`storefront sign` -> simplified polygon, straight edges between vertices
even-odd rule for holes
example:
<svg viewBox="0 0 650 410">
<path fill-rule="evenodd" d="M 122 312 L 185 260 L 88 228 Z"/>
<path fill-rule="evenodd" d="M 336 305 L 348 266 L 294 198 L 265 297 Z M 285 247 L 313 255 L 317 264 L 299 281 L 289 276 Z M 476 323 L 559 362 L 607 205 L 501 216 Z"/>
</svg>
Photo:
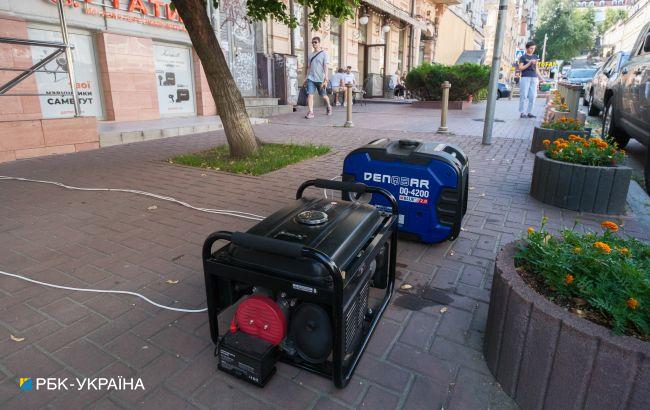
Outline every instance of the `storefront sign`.
<svg viewBox="0 0 650 410">
<path fill-rule="evenodd" d="M 70 42 L 74 47 L 73 52 L 76 86 L 82 115 L 102 117 L 102 108 L 92 39 L 89 35 L 70 34 Z M 36 80 L 38 92 L 45 95 L 39 97 L 43 118 L 57 118 L 70 117 L 74 115 L 74 108 L 72 92 L 70 88 L 67 71 L 67 62 L 65 55 L 61 55 L 43 68 L 49 72 L 36 72 L 34 76 Z M 60 32 L 38 29 L 28 28 L 28 36 L 30 40 L 62 42 Z M 36 63 L 53 52 L 54 48 L 31 46 L 32 61 Z"/>
<path fill-rule="evenodd" d="M 94 16 L 152 26 L 181 31 L 186 31 L 186 30 L 176 10 L 172 9 L 169 2 L 165 2 L 161 0 L 111 0 L 104 3 L 96 0 L 61 0 L 69 7 L 77 8 L 82 7 L 84 14 Z M 59 0 L 46 0 L 56 5 Z"/>
<path fill-rule="evenodd" d="M 162 115 L 191 114 L 195 113 L 194 98 L 194 91 L 192 81 L 192 74 L 189 48 L 163 45 L 154 45 L 154 50 L 155 70 L 158 96 L 159 110 Z"/>
</svg>

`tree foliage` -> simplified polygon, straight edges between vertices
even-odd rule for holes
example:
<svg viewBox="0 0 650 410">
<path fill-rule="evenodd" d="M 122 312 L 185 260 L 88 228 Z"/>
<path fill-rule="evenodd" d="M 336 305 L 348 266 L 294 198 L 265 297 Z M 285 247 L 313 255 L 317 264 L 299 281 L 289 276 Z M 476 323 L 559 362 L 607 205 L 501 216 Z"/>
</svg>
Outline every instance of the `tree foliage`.
<svg viewBox="0 0 650 410">
<path fill-rule="evenodd" d="M 317 29 L 327 16 L 331 16 L 341 20 L 352 19 L 355 15 L 355 11 L 360 4 L 360 0 L 295 0 L 295 3 L 308 8 L 308 17 L 313 28 Z M 261 21 L 267 18 L 271 18 L 292 28 L 296 27 L 298 23 L 296 17 L 291 15 L 287 2 L 280 0 L 247 0 L 247 14 L 249 19 L 253 21 Z M 215 7 L 218 7 L 219 0 L 212 0 Z"/>
<path fill-rule="evenodd" d="M 605 12 L 605 17 L 602 23 L 600 24 L 599 31 L 603 33 L 613 26 L 619 21 L 627 18 L 627 11 L 623 9 L 613 8 L 608 8 Z"/>
<path fill-rule="evenodd" d="M 544 40 L 544 36 L 547 35 L 546 58 L 550 60 L 558 59 L 569 60 L 593 48 L 595 37 L 595 18 L 593 9 L 581 10 L 576 10 L 571 0 L 545 0 L 540 6 L 540 17 L 535 36 L 536 43 L 541 46 Z"/>
</svg>

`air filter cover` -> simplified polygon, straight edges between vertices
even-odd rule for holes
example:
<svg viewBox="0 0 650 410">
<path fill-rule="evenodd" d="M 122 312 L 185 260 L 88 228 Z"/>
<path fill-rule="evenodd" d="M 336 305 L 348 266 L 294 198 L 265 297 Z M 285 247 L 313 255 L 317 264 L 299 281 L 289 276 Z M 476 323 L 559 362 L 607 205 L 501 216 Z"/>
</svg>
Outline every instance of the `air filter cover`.
<svg viewBox="0 0 650 410">
<path fill-rule="evenodd" d="M 267 341 L 277 346 L 284 339 L 287 329 L 287 322 L 283 312 L 275 301 L 268 297 L 257 295 L 253 295 L 244 300 L 238 307 L 235 313 L 234 321 L 236 326 L 243 332 Z"/>
<path fill-rule="evenodd" d="M 332 328 L 328 313 L 319 305 L 311 303 L 302 303 L 296 309 L 292 316 L 290 333 L 295 342 L 295 346 L 298 353 L 305 361 L 312 363 L 322 363 L 327 359 L 332 349 L 332 339 L 333 341 Z"/>
</svg>

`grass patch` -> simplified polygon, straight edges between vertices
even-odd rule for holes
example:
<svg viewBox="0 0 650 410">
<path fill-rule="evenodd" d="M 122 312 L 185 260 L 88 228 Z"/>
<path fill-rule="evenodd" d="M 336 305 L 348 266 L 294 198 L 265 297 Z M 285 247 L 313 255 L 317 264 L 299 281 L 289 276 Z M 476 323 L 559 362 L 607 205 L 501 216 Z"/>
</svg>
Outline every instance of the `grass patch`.
<svg viewBox="0 0 650 410">
<path fill-rule="evenodd" d="M 242 159 L 232 159 L 229 155 L 229 149 L 227 145 L 221 145 L 202 152 L 182 155 L 171 158 L 169 162 L 209 169 L 251 175 L 261 175 L 307 159 L 319 156 L 330 152 L 330 147 L 326 146 L 287 144 L 263 144 L 253 156 Z"/>
</svg>

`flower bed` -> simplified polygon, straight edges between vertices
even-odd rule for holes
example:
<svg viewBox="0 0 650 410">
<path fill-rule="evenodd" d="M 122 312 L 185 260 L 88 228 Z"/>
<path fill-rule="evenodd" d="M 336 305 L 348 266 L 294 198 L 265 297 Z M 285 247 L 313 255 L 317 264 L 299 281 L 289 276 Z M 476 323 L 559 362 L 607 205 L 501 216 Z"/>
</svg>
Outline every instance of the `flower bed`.
<svg viewBox="0 0 650 410">
<path fill-rule="evenodd" d="M 631 238 L 623 238 L 617 234 L 618 226 L 612 220 L 601 223 L 602 233 L 581 233 L 573 229 L 564 229 L 559 237 L 552 236 L 545 228 L 545 219 L 539 232 L 529 227 L 527 238 L 520 244 L 517 256 L 521 275 L 530 287 L 536 290 L 558 305 L 565 307 L 582 317 L 612 329 L 615 334 L 625 334 L 650 342 L 650 245 Z"/>
<path fill-rule="evenodd" d="M 611 144 L 601 138 L 597 137 L 588 139 L 577 135 L 571 134 L 567 139 L 559 138 L 553 141 L 547 140 L 541 142 L 547 149 L 546 153 L 550 158 L 560 161 L 579 164 L 597 166 L 615 166 L 623 161 L 625 157 L 625 151 L 617 149 L 616 144 Z"/>
<path fill-rule="evenodd" d="M 531 143 L 530 152 L 535 153 L 547 147 L 543 145 L 543 140 L 548 140 L 550 144 L 557 139 L 561 138 L 568 139 L 570 135 L 587 136 L 587 132 L 584 130 L 584 126 L 571 118 L 564 118 L 560 120 L 547 122 L 543 122 L 540 127 L 535 127 Z"/>
<path fill-rule="evenodd" d="M 613 314 L 595 308 L 587 299 L 597 304 L 609 290 L 613 290 L 605 299 L 616 310 L 625 312 L 616 314 L 623 331 L 643 337 L 634 321 L 634 315 L 647 315 L 647 305 L 648 246 L 620 242 L 623 238 L 614 238 L 613 233 L 584 235 L 555 238 L 543 230 L 531 233 L 525 241 L 509 243 L 497 254 L 485 335 L 484 352 L 488 367 L 504 390 L 523 408 L 599 408 L 647 408 L 650 398 L 650 343 L 635 337 L 614 334 L 611 330 L 590 320 L 592 316 L 613 322 Z M 644 290 L 635 287 L 639 282 L 628 283 L 628 272 L 634 277 L 634 272 L 645 273 Z M 534 263 L 523 261 L 520 248 L 536 243 L 528 255 Z M 539 289 L 534 282 L 526 283 L 531 276 L 539 279 Z M 574 296 L 573 288 L 579 289 L 581 297 Z M 587 268 L 597 269 L 600 274 L 593 274 Z M 606 253 L 607 247 L 596 242 L 606 243 L 611 253 Z M 579 253 L 575 254 L 575 247 L 581 247 Z M 531 270 L 523 269 L 526 262 Z M 540 273 L 533 273 L 531 269 L 538 269 Z M 563 304 L 567 300 L 575 305 Z M 624 246 L 629 252 L 621 251 Z M 578 245 L 569 242 L 576 240 Z"/>
<path fill-rule="evenodd" d="M 633 169 L 620 165 L 626 153 L 599 138 L 586 138 L 571 134 L 567 139 L 559 138 L 554 141 L 546 140 L 542 142 L 548 150 L 536 152 L 530 194 L 541 202 L 576 211 L 606 214 L 622 214 L 625 210 L 626 198 Z"/>
</svg>

